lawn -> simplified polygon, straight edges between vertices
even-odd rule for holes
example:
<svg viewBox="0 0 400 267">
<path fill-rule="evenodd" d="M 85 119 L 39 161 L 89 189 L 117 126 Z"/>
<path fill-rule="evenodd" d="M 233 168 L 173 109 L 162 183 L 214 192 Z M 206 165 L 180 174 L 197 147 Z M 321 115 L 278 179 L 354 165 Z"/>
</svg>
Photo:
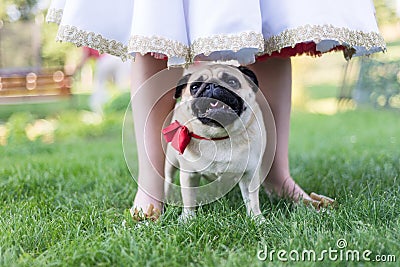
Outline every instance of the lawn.
<svg viewBox="0 0 400 267">
<path fill-rule="evenodd" d="M 400 149 L 400 114 L 396 112 L 369 110 L 359 110 L 340 113 L 332 116 L 295 112 L 292 121 L 290 160 L 292 174 L 308 193 L 312 191 L 337 198 L 337 208 L 317 213 L 313 209 L 303 206 L 294 206 L 283 200 L 271 200 L 261 193 L 262 210 L 267 219 L 266 223 L 259 225 L 247 218 L 238 187 L 221 200 L 198 209 L 198 218 L 184 225 L 178 222 L 179 208 L 169 206 L 159 222 L 145 226 L 139 226 L 131 221 L 128 211 L 137 188 L 125 164 L 121 141 L 121 129 L 122 111 L 108 114 L 108 119 L 99 124 L 83 126 L 81 121 L 72 119 L 82 115 L 81 111 L 70 111 L 69 115 L 60 116 L 69 127 L 54 137 L 55 143 L 46 143 L 13 137 L 6 146 L 0 146 L 0 266 L 95 266 L 238 266 L 285 265 L 277 257 L 290 259 L 306 250 L 315 250 L 317 263 L 311 260 L 292 262 L 301 265 L 319 265 L 318 260 L 322 254 L 325 258 L 324 263 L 341 266 L 364 264 L 373 266 L 375 262 L 366 262 L 361 255 L 365 252 L 372 261 L 378 256 L 387 260 L 392 255 L 400 262 Z M 348 250 L 360 252 L 360 262 L 346 261 L 344 256 Z M 329 260 L 328 250 L 337 250 L 336 256 L 339 260 Z M 14 119 L 14 125 L 22 122 L 28 115 L 24 113 Z M 272 263 L 268 256 L 275 250 Z M 40 118 L 43 114 L 39 112 L 34 117 Z"/>
</svg>

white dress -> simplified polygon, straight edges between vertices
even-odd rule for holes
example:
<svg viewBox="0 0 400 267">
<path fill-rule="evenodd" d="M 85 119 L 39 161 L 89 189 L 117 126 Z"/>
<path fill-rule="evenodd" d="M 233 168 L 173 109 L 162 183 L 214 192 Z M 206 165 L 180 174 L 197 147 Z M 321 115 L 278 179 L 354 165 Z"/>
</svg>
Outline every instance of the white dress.
<svg viewBox="0 0 400 267">
<path fill-rule="evenodd" d="M 109 53 L 120 57 L 124 60 L 135 56 L 135 53 L 155 53 L 163 55 L 168 59 L 168 66 L 186 65 L 198 60 L 238 60 L 240 64 L 246 65 L 270 56 L 293 56 L 299 54 L 319 55 L 332 50 L 342 50 L 346 58 L 354 56 L 366 55 L 385 50 L 385 43 L 379 32 L 375 17 L 375 11 L 372 0 L 340 0 L 332 1 L 310 0 L 117 0 L 113 1 L 89 0 L 53 0 L 47 14 L 47 21 L 60 24 L 56 40 L 67 42 L 71 42 L 78 46 L 87 46 L 98 50 L 102 53 Z"/>
</svg>

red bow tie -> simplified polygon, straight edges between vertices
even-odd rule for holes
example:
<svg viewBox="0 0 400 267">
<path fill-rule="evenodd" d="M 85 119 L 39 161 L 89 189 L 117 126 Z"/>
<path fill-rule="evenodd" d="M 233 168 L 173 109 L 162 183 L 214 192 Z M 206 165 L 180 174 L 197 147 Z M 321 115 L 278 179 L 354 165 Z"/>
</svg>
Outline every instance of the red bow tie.
<svg viewBox="0 0 400 267">
<path fill-rule="evenodd" d="M 197 139 L 208 140 L 221 140 L 229 138 L 229 136 L 222 137 L 218 138 L 208 138 L 197 135 L 189 131 L 187 127 L 182 125 L 176 120 L 175 121 L 163 129 L 162 132 L 163 136 L 167 143 L 171 142 L 172 147 L 173 147 L 181 154 L 182 154 L 189 143 L 192 137 Z"/>
</svg>

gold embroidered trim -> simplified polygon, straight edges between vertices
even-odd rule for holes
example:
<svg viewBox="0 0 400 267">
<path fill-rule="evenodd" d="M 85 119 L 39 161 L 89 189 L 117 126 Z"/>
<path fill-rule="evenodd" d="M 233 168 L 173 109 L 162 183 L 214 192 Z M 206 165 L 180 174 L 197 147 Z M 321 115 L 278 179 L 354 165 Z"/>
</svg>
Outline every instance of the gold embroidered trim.
<svg viewBox="0 0 400 267">
<path fill-rule="evenodd" d="M 151 52 L 164 54 L 169 57 L 176 57 L 185 59 L 185 63 L 192 63 L 196 55 L 204 54 L 206 57 L 215 51 L 222 51 L 227 50 L 236 52 L 244 48 L 255 48 L 259 51 L 258 55 L 269 54 L 275 51 L 279 51 L 286 47 L 294 47 L 296 44 L 304 42 L 313 42 L 318 43 L 324 40 L 333 40 L 346 47 L 345 55 L 349 57 L 356 52 L 354 47 L 362 47 L 366 49 L 366 54 L 377 52 L 377 50 L 386 50 L 386 45 L 383 38 L 379 33 L 373 32 L 365 32 L 336 27 L 332 25 L 306 25 L 292 29 L 288 29 L 278 34 L 265 39 L 261 33 L 251 32 L 245 32 L 234 35 L 221 34 L 194 40 L 190 47 L 177 41 L 157 36 L 150 37 L 135 35 L 131 37 L 127 47 L 122 43 L 115 40 L 108 39 L 99 34 L 78 29 L 77 27 L 66 25 L 60 25 L 56 40 L 70 42 L 78 46 L 87 46 L 97 50 L 101 53 L 107 53 L 121 57 L 123 61 L 131 57 L 127 51 L 145 54 Z M 46 19 L 53 22 L 60 21 L 62 16 L 62 10 L 50 9 Z"/>
<path fill-rule="evenodd" d="M 97 50 L 101 53 L 106 53 L 121 57 L 121 59 L 125 61 L 129 58 L 127 47 L 122 44 L 122 43 L 115 40 L 105 38 L 101 35 L 93 32 L 89 32 L 81 30 L 76 27 L 67 25 L 60 25 L 56 38 L 57 41 L 63 41 L 70 42 L 74 44 L 79 47 L 82 46 L 87 46 Z"/>
<path fill-rule="evenodd" d="M 294 47 L 297 43 L 308 42 L 313 42 L 318 43 L 324 40 L 331 40 L 336 41 L 341 45 L 346 46 L 348 50 L 354 50 L 354 47 L 363 47 L 368 51 L 374 48 L 379 48 L 385 51 L 386 49 L 386 45 L 384 39 L 379 33 L 373 32 L 368 32 L 359 31 L 336 27 L 332 25 L 305 25 L 292 29 L 288 29 L 278 34 L 265 39 L 264 50 L 263 54 L 270 54 L 275 51 L 279 51 L 286 47 Z"/>
<path fill-rule="evenodd" d="M 46 17 L 46 21 L 48 22 L 52 22 L 58 24 L 60 24 L 62 18 L 63 12 L 63 10 L 62 9 L 58 9 L 53 8 L 49 9 L 47 14 Z"/>
<path fill-rule="evenodd" d="M 191 45 L 190 52 L 193 59 L 196 55 L 203 54 L 206 56 L 210 55 L 212 52 L 217 51 L 229 50 L 230 51 L 237 52 L 241 49 L 246 48 L 255 48 L 262 52 L 264 48 L 264 39 L 262 34 L 251 31 L 252 32 L 243 32 L 235 35 L 231 34 L 223 34 L 215 35 L 208 37 L 198 38 L 193 41 Z"/>
<path fill-rule="evenodd" d="M 160 53 L 165 55 L 169 57 L 175 57 L 184 58 L 187 63 L 189 60 L 189 56 L 188 52 L 189 50 L 188 46 L 184 44 L 177 41 L 173 41 L 173 40 L 158 36 L 151 36 L 151 37 L 136 35 L 130 36 L 128 47 L 128 51 L 141 53 L 143 55 L 150 52 Z"/>
</svg>

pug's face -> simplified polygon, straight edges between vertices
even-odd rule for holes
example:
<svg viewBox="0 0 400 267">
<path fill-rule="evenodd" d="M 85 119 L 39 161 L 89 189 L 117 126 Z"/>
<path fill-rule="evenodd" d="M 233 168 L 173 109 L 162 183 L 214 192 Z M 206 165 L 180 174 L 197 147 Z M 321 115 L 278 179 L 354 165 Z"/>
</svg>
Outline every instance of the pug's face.
<svg viewBox="0 0 400 267">
<path fill-rule="evenodd" d="M 247 111 L 247 106 L 252 104 L 255 100 L 255 93 L 258 88 L 258 82 L 256 77 L 252 71 L 247 68 L 216 64 L 214 65 L 207 65 L 190 74 L 185 75 L 178 84 L 176 91 L 175 98 L 182 97 L 181 101 L 188 101 L 193 116 L 204 125 L 214 127 L 219 127 L 224 128 L 232 124 Z"/>
</svg>

